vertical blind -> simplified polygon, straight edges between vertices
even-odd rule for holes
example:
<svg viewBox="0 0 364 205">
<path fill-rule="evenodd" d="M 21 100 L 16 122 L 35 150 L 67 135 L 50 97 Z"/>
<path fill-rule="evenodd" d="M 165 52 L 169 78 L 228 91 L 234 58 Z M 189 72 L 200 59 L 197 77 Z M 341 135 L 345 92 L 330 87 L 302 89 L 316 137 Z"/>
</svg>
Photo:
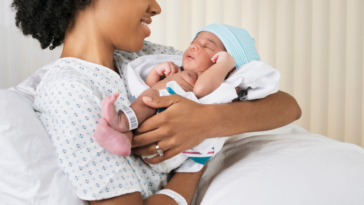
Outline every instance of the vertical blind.
<svg viewBox="0 0 364 205">
<path fill-rule="evenodd" d="M 313 132 L 328 136 L 334 139 L 359 145 L 364 147 L 364 4 L 364 0 L 157 0 L 162 8 L 162 14 L 154 18 L 151 26 L 152 34 L 147 40 L 158 43 L 174 46 L 179 49 L 185 50 L 193 38 L 196 31 L 203 26 L 213 23 L 223 23 L 247 29 L 257 41 L 256 45 L 262 61 L 278 69 L 282 75 L 280 89 L 294 96 L 299 103 L 303 111 L 302 118 L 295 123 Z M 15 85 L 34 72 L 38 68 L 59 57 L 60 49 L 53 51 L 41 51 L 38 42 L 22 36 L 14 26 L 13 14 L 9 7 L 11 0 L 1 0 L 0 8 L 0 89 Z"/>
</svg>

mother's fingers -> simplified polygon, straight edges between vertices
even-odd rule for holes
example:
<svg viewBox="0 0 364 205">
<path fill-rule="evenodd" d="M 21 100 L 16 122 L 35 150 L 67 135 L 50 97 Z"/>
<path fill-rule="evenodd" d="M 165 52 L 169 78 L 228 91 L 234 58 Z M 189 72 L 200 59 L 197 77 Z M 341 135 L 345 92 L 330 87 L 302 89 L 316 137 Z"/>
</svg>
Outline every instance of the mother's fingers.
<svg viewBox="0 0 364 205">
<path fill-rule="evenodd" d="M 143 102 L 148 106 L 154 108 L 162 108 L 169 107 L 176 103 L 180 102 L 184 98 L 178 95 L 170 95 L 172 96 L 155 97 L 151 97 L 151 100 L 149 101 L 143 99 Z"/>
<path fill-rule="evenodd" d="M 165 141 L 160 141 L 149 145 L 133 148 L 132 151 L 134 154 L 142 156 L 146 156 L 158 154 L 156 147 L 157 143 L 159 147 L 163 152 L 165 152 L 169 150 L 175 146 L 171 141 L 172 140 L 163 140 Z"/>
<path fill-rule="evenodd" d="M 134 132 L 135 136 L 138 136 L 144 133 L 153 131 L 154 130 L 159 128 L 165 121 L 164 120 L 166 119 L 162 119 L 163 115 L 162 117 L 160 113 L 149 118 L 141 124 L 139 126 Z"/>
<path fill-rule="evenodd" d="M 151 144 L 153 145 L 148 145 L 140 147 L 134 148 L 132 149 L 132 153 L 136 155 L 143 156 L 148 156 L 158 154 L 157 150 L 156 149 L 156 144 Z"/>
<path fill-rule="evenodd" d="M 148 145 L 154 143 L 161 141 L 164 137 L 165 135 L 161 134 L 164 132 L 161 133 L 160 129 L 156 129 L 145 133 L 139 134 L 135 134 L 132 141 L 132 148 L 137 147 Z"/>
<path fill-rule="evenodd" d="M 159 128 L 161 123 L 156 116 L 156 114 L 145 121 L 141 124 L 139 126 L 136 130 L 133 131 L 134 135 L 134 136 L 138 136 L 148 132 L 151 132 Z"/>
<path fill-rule="evenodd" d="M 154 130 L 160 127 L 166 123 L 169 119 L 167 113 L 169 112 L 163 112 L 153 116 L 142 123 L 134 133 L 137 135 Z M 151 97 L 151 101 L 147 101 L 143 99 L 144 103 L 148 106 L 154 108 L 167 108 L 172 106 L 177 103 L 179 103 L 182 97 L 181 97 L 177 95 L 171 95 L 173 96 L 157 97 Z"/>
<path fill-rule="evenodd" d="M 182 152 L 183 151 L 178 148 L 173 148 L 175 149 L 172 149 L 165 151 L 163 156 L 160 156 L 158 155 L 150 159 L 144 159 L 145 162 L 151 164 L 155 164 L 160 163 L 173 157 Z"/>
</svg>

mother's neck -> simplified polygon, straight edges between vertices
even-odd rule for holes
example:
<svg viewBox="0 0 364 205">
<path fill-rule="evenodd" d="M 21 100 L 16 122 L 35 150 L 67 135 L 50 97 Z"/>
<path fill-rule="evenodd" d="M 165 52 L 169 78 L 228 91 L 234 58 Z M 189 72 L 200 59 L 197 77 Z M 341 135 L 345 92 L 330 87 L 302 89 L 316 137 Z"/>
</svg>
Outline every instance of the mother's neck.
<svg viewBox="0 0 364 205">
<path fill-rule="evenodd" d="M 81 15 L 78 15 L 76 19 L 74 24 L 67 30 L 65 37 L 63 49 L 61 56 L 61 58 L 66 57 L 72 57 L 98 64 L 102 65 L 111 69 L 114 70 L 113 56 L 115 49 L 110 40 L 104 35 L 102 33 L 95 23 L 94 24 L 92 16 L 88 16 L 86 12 Z"/>
</svg>

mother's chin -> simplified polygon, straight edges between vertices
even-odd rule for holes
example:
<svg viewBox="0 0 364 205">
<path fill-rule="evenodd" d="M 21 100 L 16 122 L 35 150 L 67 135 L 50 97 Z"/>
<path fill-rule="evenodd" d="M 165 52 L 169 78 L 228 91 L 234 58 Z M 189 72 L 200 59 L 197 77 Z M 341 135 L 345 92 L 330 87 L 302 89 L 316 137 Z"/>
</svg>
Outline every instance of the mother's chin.
<svg viewBox="0 0 364 205">
<path fill-rule="evenodd" d="M 137 38 L 129 38 L 129 41 L 123 41 L 122 37 L 120 37 L 120 40 L 116 43 L 114 43 L 114 46 L 116 50 L 120 50 L 128 52 L 136 52 L 142 50 L 144 46 L 144 42 L 145 38 L 141 37 Z"/>
<path fill-rule="evenodd" d="M 134 35 L 128 36 L 122 36 L 118 37 L 118 41 L 114 43 L 116 50 L 121 50 L 129 52 L 136 52 L 142 50 L 144 46 L 145 42 L 144 42 L 146 37 L 147 38 L 151 33 L 150 29 L 147 26 L 141 25 L 138 30 L 137 28 L 133 34 Z M 146 30 L 148 30 L 149 35 L 148 36 Z M 127 41 L 124 39 L 128 39 Z"/>
</svg>

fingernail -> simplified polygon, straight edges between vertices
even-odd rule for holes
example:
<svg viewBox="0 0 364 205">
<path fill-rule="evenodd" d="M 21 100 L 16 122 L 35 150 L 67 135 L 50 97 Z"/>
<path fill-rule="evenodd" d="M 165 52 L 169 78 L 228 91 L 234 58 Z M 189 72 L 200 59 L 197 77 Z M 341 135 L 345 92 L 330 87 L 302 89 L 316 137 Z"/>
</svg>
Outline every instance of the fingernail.
<svg viewBox="0 0 364 205">
<path fill-rule="evenodd" d="M 152 98 L 147 96 L 144 96 L 143 99 L 145 101 L 150 101 L 148 102 L 152 101 Z"/>
</svg>

